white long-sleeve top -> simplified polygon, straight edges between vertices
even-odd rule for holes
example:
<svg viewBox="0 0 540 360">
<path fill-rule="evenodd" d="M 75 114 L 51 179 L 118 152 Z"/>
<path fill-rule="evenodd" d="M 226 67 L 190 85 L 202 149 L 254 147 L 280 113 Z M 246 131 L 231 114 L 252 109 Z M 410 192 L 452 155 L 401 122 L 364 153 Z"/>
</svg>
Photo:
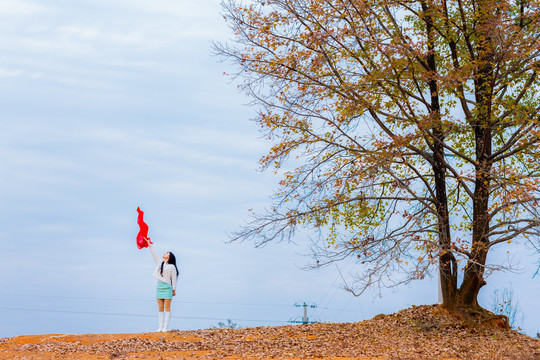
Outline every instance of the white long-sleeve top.
<svg viewBox="0 0 540 360">
<path fill-rule="evenodd" d="M 161 264 L 163 261 L 156 254 L 149 245 L 149 249 L 157 265 L 153 274 L 153 277 L 172 286 L 172 290 L 176 290 L 176 282 L 177 278 L 176 267 L 172 264 L 164 264 L 163 275 L 160 273 L 161 268 Z"/>
</svg>

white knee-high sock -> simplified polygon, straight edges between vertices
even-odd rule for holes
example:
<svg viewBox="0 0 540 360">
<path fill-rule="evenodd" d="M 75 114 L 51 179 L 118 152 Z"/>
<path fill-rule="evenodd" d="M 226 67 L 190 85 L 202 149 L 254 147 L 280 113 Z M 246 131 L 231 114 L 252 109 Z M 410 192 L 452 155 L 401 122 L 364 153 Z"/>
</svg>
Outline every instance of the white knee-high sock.
<svg viewBox="0 0 540 360">
<path fill-rule="evenodd" d="M 162 332 L 167 332 L 168 330 L 169 325 L 171 317 L 171 312 L 169 311 L 165 311 L 164 318 L 164 324 L 162 330 Z"/>
<path fill-rule="evenodd" d="M 157 331 L 157 332 L 161 332 L 163 330 L 164 324 L 164 312 L 159 312 L 158 315 L 159 323 L 159 327 Z"/>
</svg>

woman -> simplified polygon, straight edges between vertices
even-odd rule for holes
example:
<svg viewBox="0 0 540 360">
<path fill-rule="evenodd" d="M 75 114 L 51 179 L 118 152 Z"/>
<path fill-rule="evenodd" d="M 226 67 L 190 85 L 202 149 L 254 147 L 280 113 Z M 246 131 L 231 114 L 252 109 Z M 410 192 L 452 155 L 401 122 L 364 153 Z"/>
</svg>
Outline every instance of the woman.
<svg viewBox="0 0 540 360">
<path fill-rule="evenodd" d="M 167 332 L 171 317 L 171 305 L 172 297 L 176 295 L 176 282 L 178 274 L 178 270 L 176 264 L 176 258 L 172 252 L 165 253 L 162 257 L 163 261 L 162 262 L 153 250 L 148 238 L 144 238 L 153 257 L 157 265 L 153 275 L 158 280 L 157 285 L 157 299 L 159 314 L 159 325 L 158 332 Z"/>
</svg>

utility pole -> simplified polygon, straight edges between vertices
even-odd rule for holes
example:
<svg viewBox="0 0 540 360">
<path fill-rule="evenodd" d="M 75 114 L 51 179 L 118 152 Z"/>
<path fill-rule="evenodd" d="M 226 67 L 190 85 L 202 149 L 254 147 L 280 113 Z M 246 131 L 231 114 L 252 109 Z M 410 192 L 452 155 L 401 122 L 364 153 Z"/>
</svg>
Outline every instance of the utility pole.
<svg viewBox="0 0 540 360">
<path fill-rule="evenodd" d="M 298 317 L 294 318 L 294 320 L 289 320 L 289 323 L 295 323 L 308 324 L 317 323 L 317 321 L 315 320 L 310 321 L 307 315 L 307 309 L 308 307 L 312 308 L 316 308 L 317 306 L 318 305 L 314 304 L 309 305 L 304 302 L 305 303 L 301 304 L 295 303 L 294 306 L 297 307 L 302 307 L 304 308 L 302 320 L 298 320 Z"/>
</svg>

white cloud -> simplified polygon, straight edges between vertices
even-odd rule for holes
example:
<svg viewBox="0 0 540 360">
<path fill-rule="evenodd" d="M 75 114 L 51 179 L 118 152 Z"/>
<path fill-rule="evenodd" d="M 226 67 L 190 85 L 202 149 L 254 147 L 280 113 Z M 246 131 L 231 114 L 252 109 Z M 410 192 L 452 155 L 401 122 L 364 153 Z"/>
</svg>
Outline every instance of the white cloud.
<svg viewBox="0 0 540 360">
<path fill-rule="evenodd" d="M 16 78 L 20 77 L 21 78 L 38 79 L 43 77 L 43 74 L 38 72 L 30 72 L 22 70 L 16 69 L 10 69 L 0 68 L 0 78 Z"/>
<path fill-rule="evenodd" d="M 220 0 L 200 0 L 196 1 L 186 0 L 159 0 L 151 2 L 140 0 L 119 0 L 118 3 L 122 3 L 127 7 L 133 7 L 145 13 L 154 13 L 164 17 L 171 16 L 182 18 L 192 18 L 206 17 L 210 13 L 214 12 L 219 8 Z"/>
<path fill-rule="evenodd" d="M 65 234 L 70 233 L 74 230 L 73 227 L 67 224 L 57 223 L 49 223 L 47 224 L 41 224 L 37 226 L 34 227 L 34 231 L 37 233 L 42 234 L 46 233 L 49 234 Z"/>
<path fill-rule="evenodd" d="M 3 0 L 0 7 L 0 16 L 20 16 L 29 15 L 42 14 L 50 11 L 45 7 L 29 2 L 17 0 Z"/>
<path fill-rule="evenodd" d="M 20 70 L 15 70 L 1 69 L 0 67 L 0 77 L 16 77 L 21 76 L 25 74 L 25 72 Z"/>
</svg>

